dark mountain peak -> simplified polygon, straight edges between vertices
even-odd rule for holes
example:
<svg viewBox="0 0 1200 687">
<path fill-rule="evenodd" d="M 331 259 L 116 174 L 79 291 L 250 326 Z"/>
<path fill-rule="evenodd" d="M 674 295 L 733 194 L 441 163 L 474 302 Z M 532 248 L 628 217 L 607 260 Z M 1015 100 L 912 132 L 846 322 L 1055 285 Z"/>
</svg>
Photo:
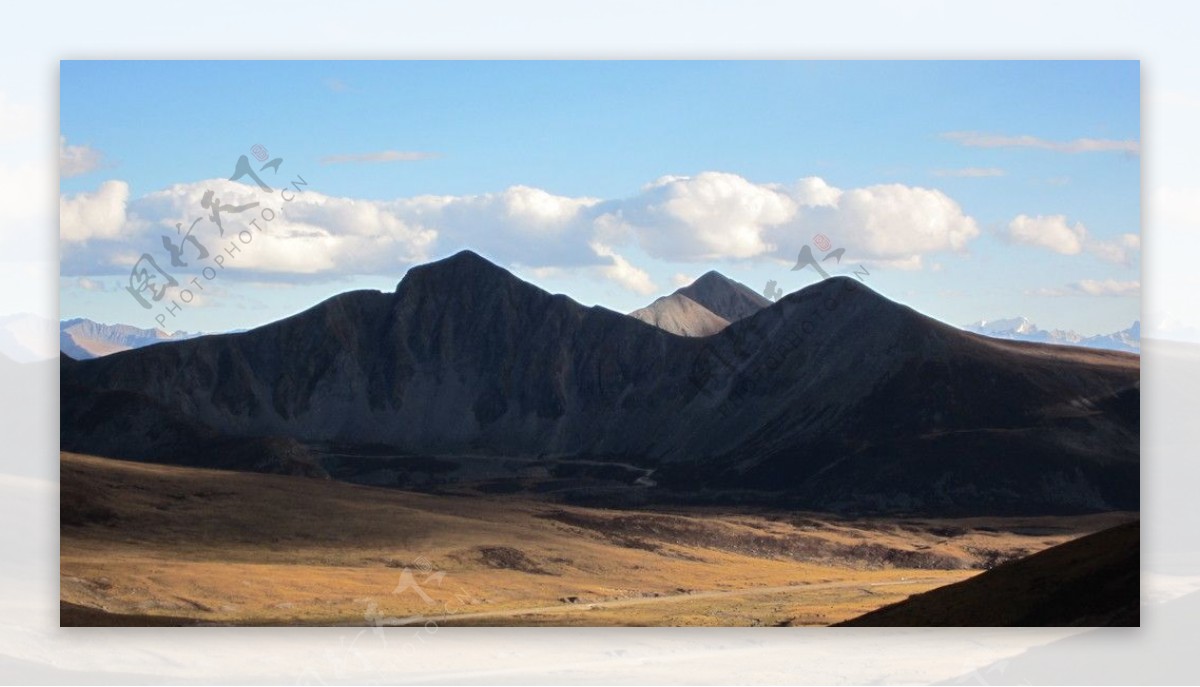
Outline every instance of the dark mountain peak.
<svg viewBox="0 0 1200 687">
<path fill-rule="evenodd" d="M 840 293 L 861 290 L 881 299 L 888 300 L 884 297 L 872 290 L 863 283 L 852 277 L 839 275 L 822 279 L 785 296 L 785 299 L 801 296 L 810 297 L 815 295 L 830 296 Z"/>
<path fill-rule="evenodd" d="M 716 270 L 709 270 L 702 275 L 693 282 L 693 285 L 705 282 L 719 281 L 722 282 L 735 282 Z"/>
<path fill-rule="evenodd" d="M 473 265 L 480 268 L 488 267 L 496 269 L 501 269 L 494 263 L 485 258 L 479 254 L 469 249 L 463 249 L 452 255 L 443 259 L 429 263 L 425 266 L 430 267 L 437 265 Z"/>
<path fill-rule="evenodd" d="M 833 299 L 849 296 L 861 297 L 863 303 L 882 304 L 895 308 L 910 309 L 877 292 L 861 281 L 849 276 L 839 275 L 826 278 L 804 287 L 782 298 L 779 302 L 817 299 L 824 300 Z"/>
<path fill-rule="evenodd" d="M 431 288 L 443 291 L 467 289 L 472 290 L 491 289 L 510 284 L 523 284 L 524 282 L 507 270 L 470 250 L 462 250 L 446 258 L 413 267 L 406 273 L 397 287 L 398 292 L 414 288 L 421 289 Z"/>
<path fill-rule="evenodd" d="M 430 276 L 460 278 L 466 274 L 475 272 L 487 274 L 492 273 L 501 273 L 510 274 L 506 270 L 475 252 L 468 249 L 464 249 L 450 256 L 437 260 L 412 267 L 406 274 L 401 283 L 417 276 L 424 278 Z"/>
<path fill-rule="evenodd" d="M 707 272 L 688 286 L 680 289 L 675 292 L 696 302 L 718 316 L 730 322 L 741 320 L 771 305 L 771 301 L 748 287 L 714 270 Z"/>
</svg>

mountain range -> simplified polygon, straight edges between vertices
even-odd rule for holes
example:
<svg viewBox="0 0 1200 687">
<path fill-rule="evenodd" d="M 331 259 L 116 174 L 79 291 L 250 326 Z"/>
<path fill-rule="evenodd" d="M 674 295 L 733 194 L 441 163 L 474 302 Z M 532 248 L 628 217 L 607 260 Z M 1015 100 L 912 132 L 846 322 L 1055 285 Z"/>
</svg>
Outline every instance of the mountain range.
<svg viewBox="0 0 1200 687">
<path fill-rule="evenodd" d="M 1042 330 L 1023 316 L 996 320 L 981 320 L 963 327 L 969 331 L 997 338 L 1064 345 L 1069 345 L 1140 353 L 1141 347 L 1141 332 L 1140 321 L 1136 321 L 1128 328 L 1110 334 L 1085 337 L 1073 331 L 1067 330 Z"/>
<path fill-rule="evenodd" d="M 647 306 L 629 313 L 630 316 L 669 332 L 683 336 L 700 337 L 709 336 L 724 329 L 729 323 L 743 319 L 771 305 L 771 301 L 742 284 L 711 270 L 691 284 L 656 300 Z M 996 320 L 981 320 L 961 327 L 966 331 L 1002 339 L 1094 348 L 1140 353 L 1141 345 L 1140 321 L 1135 321 L 1129 328 L 1109 334 L 1086 337 L 1070 330 L 1042 330 L 1023 316 Z"/>
<path fill-rule="evenodd" d="M 848 276 L 827 279 L 771 303 L 713 272 L 681 295 L 730 324 L 705 337 L 679 336 L 635 318 L 545 292 L 468 250 L 409 270 L 394 292 L 356 291 L 335 296 L 299 314 L 249 331 L 165 342 L 89 360 L 62 359 L 62 449 L 112 457 L 325 476 L 310 447 L 324 443 L 380 445 L 417 457 L 472 455 L 637 464 L 655 472 L 643 498 L 661 501 L 767 503 L 830 511 L 955 514 L 1080 512 L 1138 508 L 1140 375 L 1137 355 L 993 339 L 953 328 L 885 298 Z"/>
<path fill-rule="evenodd" d="M 158 329 L 144 329 L 122 324 L 102 324 L 83 317 L 60 321 L 60 351 L 77 360 L 88 359 L 168 341 L 178 341 L 196 337 L 202 334 L 182 331 L 171 333 Z"/>
</svg>

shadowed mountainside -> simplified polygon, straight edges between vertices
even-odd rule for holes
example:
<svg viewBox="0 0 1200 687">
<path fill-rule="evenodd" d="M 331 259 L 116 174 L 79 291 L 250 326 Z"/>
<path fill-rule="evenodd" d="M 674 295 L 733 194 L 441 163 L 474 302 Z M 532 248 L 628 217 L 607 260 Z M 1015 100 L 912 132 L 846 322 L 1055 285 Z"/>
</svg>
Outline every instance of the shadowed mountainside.
<svg viewBox="0 0 1200 687">
<path fill-rule="evenodd" d="M 523 456 L 574 456 L 627 461 L 657 468 L 654 498 L 783 503 L 815 509 L 891 512 L 986 513 L 1083 512 L 1138 508 L 1139 364 L 1136 355 L 995 340 L 957 330 L 888 300 L 848 277 L 828 278 L 701 339 L 677 337 L 627 316 L 544 292 L 467 250 L 444 260 L 411 269 L 393 294 L 361 290 L 336 296 L 298 315 L 250 331 L 161 344 L 86 361 L 63 361 L 62 449 L 165 462 L 186 462 L 161 452 L 170 442 L 154 444 L 153 429 L 161 423 L 224 438 L 280 437 L 300 442 L 376 443 L 423 455 L 466 453 Z M 112 406 L 111 394 L 126 394 L 128 406 Z"/>
<path fill-rule="evenodd" d="M 1138 626 L 1140 595 L 1140 522 L 1133 522 L 1101 531 L 1018 560 L 1003 564 L 976 577 L 914 596 L 904 601 L 882 608 L 841 624 L 850 626 Z"/>
</svg>

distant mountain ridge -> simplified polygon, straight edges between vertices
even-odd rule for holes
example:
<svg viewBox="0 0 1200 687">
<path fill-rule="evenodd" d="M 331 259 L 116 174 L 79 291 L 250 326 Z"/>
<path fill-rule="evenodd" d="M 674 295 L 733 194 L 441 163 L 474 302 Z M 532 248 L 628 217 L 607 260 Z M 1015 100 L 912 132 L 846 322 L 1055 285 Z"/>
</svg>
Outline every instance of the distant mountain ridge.
<svg viewBox="0 0 1200 687">
<path fill-rule="evenodd" d="M 1105 335 L 1097 335 L 1086 337 L 1069 330 L 1042 330 L 1023 316 L 998 320 L 981 320 L 963 327 L 964 330 L 996 338 L 1063 345 L 1069 345 L 1139 353 L 1141 348 L 1141 332 L 1140 321 L 1134 321 L 1129 328 Z"/>
<path fill-rule="evenodd" d="M 740 283 L 714 271 L 709 271 L 689 285 L 656 300 L 646 307 L 629 313 L 630 316 L 669 332 L 683 336 L 702 337 L 714 334 L 722 330 L 731 323 L 744 319 L 771 305 L 770 301 Z"/>
<path fill-rule="evenodd" d="M 715 271 L 709 271 L 687 286 L 680 289 L 676 292 L 700 304 L 718 316 L 730 322 L 735 322 L 751 316 L 763 309 L 770 306 L 772 302 L 750 288 Z"/>
<path fill-rule="evenodd" d="M 826 278 L 704 338 L 678 337 L 624 315 L 545 292 L 466 250 L 447 259 L 410 269 L 393 292 L 359 291 L 339 294 L 297 315 L 245 332 L 169 342 L 91 360 L 62 360 L 62 449 L 167 462 L 192 437 L 283 439 L 278 459 L 296 470 L 306 463 L 300 445 L 319 442 L 382 444 L 413 455 L 570 456 L 654 467 L 656 486 L 651 498 L 767 502 L 821 510 L 952 513 L 1034 513 L 1137 509 L 1139 489 L 1139 364 L 1136 356 L 996 340 L 965 333 L 890 301 L 848 277 Z"/>
<path fill-rule="evenodd" d="M 631 312 L 629 316 L 669 332 L 683 336 L 696 337 L 704 337 L 717 333 L 728 326 L 729 322 L 683 294 L 676 292 L 670 295 L 657 299 L 647 307 Z"/>
<path fill-rule="evenodd" d="M 168 341 L 176 341 L 194 338 L 203 334 L 183 331 L 168 333 L 158 329 L 145 329 L 123 324 L 103 324 L 84 318 L 73 318 L 60 322 L 60 351 L 77 360 L 88 359 Z"/>
</svg>

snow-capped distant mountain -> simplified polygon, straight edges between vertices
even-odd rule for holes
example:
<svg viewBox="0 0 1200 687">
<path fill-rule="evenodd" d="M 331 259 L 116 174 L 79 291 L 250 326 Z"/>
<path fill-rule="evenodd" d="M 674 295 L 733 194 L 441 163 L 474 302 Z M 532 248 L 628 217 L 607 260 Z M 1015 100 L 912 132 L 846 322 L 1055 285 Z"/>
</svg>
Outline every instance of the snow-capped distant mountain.
<svg viewBox="0 0 1200 687">
<path fill-rule="evenodd" d="M 1094 336 L 1082 340 L 1079 345 L 1116 350 L 1135 352 L 1140 352 L 1140 342 L 1141 330 L 1140 321 L 1136 321 L 1128 328 L 1111 334 Z"/>
<path fill-rule="evenodd" d="M 1071 330 L 1043 330 L 1023 316 L 996 320 L 982 320 L 962 327 L 968 331 L 996 338 L 1065 345 L 1070 345 L 1140 353 L 1140 321 L 1135 321 L 1129 328 L 1109 334 L 1085 337 Z"/>
</svg>

